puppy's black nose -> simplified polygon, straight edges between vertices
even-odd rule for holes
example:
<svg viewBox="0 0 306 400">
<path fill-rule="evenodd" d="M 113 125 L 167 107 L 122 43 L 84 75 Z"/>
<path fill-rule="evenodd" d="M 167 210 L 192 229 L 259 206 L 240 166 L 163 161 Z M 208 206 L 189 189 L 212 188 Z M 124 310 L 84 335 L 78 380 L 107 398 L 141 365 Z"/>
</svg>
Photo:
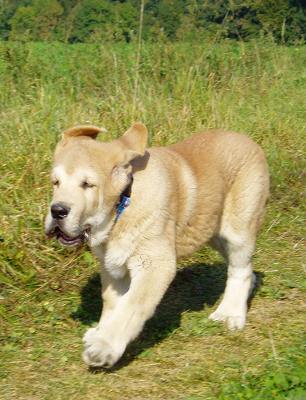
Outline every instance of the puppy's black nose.
<svg viewBox="0 0 306 400">
<path fill-rule="evenodd" d="M 68 215 L 70 211 L 70 207 L 62 203 L 56 203 L 51 206 L 51 214 L 54 219 L 64 219 Z"/>
</svg>

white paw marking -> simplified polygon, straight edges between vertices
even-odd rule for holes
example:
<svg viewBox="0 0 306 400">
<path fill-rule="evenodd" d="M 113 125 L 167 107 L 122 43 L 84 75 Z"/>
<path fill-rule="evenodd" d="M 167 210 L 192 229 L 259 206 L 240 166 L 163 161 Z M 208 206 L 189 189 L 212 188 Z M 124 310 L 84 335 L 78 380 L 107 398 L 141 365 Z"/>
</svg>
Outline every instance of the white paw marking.
<svg viewBox="0 0 306 400">
<path fill-rule="evenodd" d="M 109 368 L 113 366 L 118 360 L 124 352 L 113 348 L 109 343 L 102 339 L 94 341 L 91 345 L 85 345 L 85 349 L 83 353 L 83 359 L 86 364 L 93 367 L 102 367 Z"/>
<path fill-rule="evenodd" d="M 111 344 L 103 338 L 100 330 L 96 328 L 90 328 L 85 334 L 83 338 L 84 347 L 85 349 L 82 356 L 85 363 L 90 366 L 95 367 L 102 367 L 109 368 L 113 366 L 120 358 L 124 351 L 124 347 L 119 345 Z"/>
<path fill-rule="evenodd" d="M 224 321 L 227 325 L 230 330 L 243 329 L 245 325 L 246 321 L 247 305 L 247 299 L 251 294 L 256 284 L 256 276 L 253 272 L 249 283 L 243 281 L 237 286 L 237 280 L 234 278 L 228 278 L 227 286 L 224 299 L 223 300 L 218 307 L 214 312 L 210 314 L 209 319 L 216 321 Z"/>
<path fill-rule="evenodd" d="M 92 327 L 94 328 L 89 328 L 84 335 L 82 340 L 85 347 L 88 347 L 93 344 L 95 340 L 96 340 L 100 333 L 99 332 L 98 327 Z"/>
<path fill-rule="evenodd" d="M 210 314 L 209 319 L 216 321 L 222 321 L 226 322 L 227 325 L 230 330 L 239 330 L 244 328 L 246 320 L 246 316 L 242 314 L 240 315 L 232 315 L 228 312 L 222 311 L 221 312 L 217 309 L 216 311 Z"/>
</svg>

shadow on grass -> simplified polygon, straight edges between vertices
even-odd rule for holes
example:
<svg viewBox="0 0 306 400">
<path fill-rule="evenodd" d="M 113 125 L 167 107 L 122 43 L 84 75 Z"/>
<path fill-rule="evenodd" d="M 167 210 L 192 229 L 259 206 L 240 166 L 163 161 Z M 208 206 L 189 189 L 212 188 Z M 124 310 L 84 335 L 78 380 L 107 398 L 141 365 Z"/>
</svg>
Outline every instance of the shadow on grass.
<svg viewBox="0 0 306 400">
<path fill-rule="evenodd" d="M 164 296 L 154 315 L 146 324 L 140 336 L 132 343 L 128 347 L 121 361 L 118 362 L 115 367 L 107 371 L 113 371 L 119 369 L 128 364 L 140 353 L 166 338 L 176 329 L 180 326 L 181 316 L 186 311 L 201 311 L 205 305 L 213 306 L 224 292 L 226 277 L 226 268 L 225 264 L 206 265 L 200 264 L 195 264 L 178 270 L 177 275 Z M 95 322 L 98 322 L 102 308 L 101 293 L 101 286 L 99 274 L 94 274 L 89 279 L 81 291 L 81 303 L 77 311 L 72 314 L 72 318 L 80 321 L 86 325 L 90 325 Z M 257 284 L 255 290 L 261 285 L 262 279 L 262 273 L 256 273 L 257 277 Z"/>
</svg>

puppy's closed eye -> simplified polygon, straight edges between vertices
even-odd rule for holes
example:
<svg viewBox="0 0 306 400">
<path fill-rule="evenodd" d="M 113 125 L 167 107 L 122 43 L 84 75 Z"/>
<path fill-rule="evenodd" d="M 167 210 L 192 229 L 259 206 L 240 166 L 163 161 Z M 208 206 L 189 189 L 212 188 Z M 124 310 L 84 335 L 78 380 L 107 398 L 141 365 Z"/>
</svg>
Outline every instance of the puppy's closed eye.
<svg viewBox="0 0 306 400">
<path fill-rule="evenodd" d="M 96 186 L 96 185 L 87 181 L 83 181 L 81 184 L 81 186 L 83 189 L 92 188 Z"/>
</svg>

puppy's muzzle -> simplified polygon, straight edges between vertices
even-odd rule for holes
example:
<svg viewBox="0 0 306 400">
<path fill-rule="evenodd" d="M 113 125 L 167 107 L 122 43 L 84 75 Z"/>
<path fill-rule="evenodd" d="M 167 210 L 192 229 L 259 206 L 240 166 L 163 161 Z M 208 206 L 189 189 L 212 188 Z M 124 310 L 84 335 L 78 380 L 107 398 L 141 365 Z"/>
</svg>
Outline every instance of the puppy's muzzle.
<svg viewBox="0 0 306 400">
<path fill-rule="evenodd" d="M 51 213 L 52 217 L 56 220 L 61 220 L 65 218 L 66 218 L 70 211 L 70 207 L 63 203 L 59 202 L 51 205 Z"/>
</svg>

